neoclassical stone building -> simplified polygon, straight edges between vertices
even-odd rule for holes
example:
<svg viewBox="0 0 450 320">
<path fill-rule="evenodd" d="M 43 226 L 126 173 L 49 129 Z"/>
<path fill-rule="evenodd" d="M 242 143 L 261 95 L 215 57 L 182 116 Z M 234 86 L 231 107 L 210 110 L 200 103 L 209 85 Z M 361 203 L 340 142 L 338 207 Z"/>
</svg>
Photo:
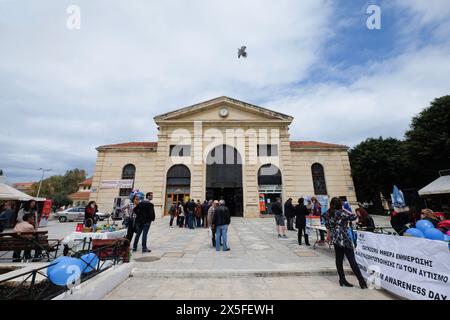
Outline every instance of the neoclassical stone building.
<svg viewBox="0 0 450 320">
<path fill-rule="evenodd" d="M 127 199 L 131 189 L 139 189 L 144 192 L 153 192 L 155 208 L 159 217 L 165 215 L 171 203 L 190 198 L 197 200 L 212 199 L 225 199 L 234 216 L 256 217 L 271 210 L 269 203 L 279 196 L 284 200 L 292 197 L 294 201 L 301 196 L 327 195 L 345 198 L 351 203 L 355 203 L 356 199 L 348 155 L 348 146 L 310 141 L 290 141 L 289 126 L 293 120 L 291 116 L 226 97 L 220 97 L 215 99 L 156 116 L 154 120 L 158 127 L 158 142 L 133 142 L 101 146 L 97 148 L 98 153 L 90 200 L 96 201 L 101 211 L 112 212 L 118 198 Z"/>
</svg>

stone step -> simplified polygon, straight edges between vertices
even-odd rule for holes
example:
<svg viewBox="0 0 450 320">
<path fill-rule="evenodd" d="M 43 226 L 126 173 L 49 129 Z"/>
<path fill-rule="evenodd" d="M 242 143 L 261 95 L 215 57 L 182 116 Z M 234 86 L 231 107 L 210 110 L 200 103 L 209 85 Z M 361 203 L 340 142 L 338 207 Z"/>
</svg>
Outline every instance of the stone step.
<svg viewBox="0 0 450 320">
<path fill-rule="evenodd" d="M 228 278 L 233 277 L 237 278 L 242 277 L 287 277 L 318 276 L 332 276 L 337 275 L 336 269 L 331 268 L 311 271 L 303 270 L 224 270 L 165 270 L 163 271 L 134 268 L 131 274 L 132 277 L 141 278 L 204 278 Z M 348 276 L 353 274 L 350 269 L 343 269 Z"/>
</svg>

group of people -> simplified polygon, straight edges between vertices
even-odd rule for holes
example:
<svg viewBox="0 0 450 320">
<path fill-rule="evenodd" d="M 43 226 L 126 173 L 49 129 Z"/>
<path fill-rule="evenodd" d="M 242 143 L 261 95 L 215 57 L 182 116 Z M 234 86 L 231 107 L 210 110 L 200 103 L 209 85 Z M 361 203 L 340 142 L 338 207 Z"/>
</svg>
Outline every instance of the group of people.
<svg viewBox="0 0 450 320">
<path fill-rule="evenodd" d="M 391 225 L 398 235 L 402 235 L 410 228 L 414 228 L 418 220 L 426 220 L 432 223 L 434 227 L 439 229 L 441 225 L 450 224 L 450 216 L 443 212 L 435 212 L 428 208 L 423 209 L 419 211 L 415 207 L 411 206 L 407 210 L 401 211 L 395 211 L 395 210 L 391 213 L 390 220 Z M 448 231 L 446 229 L 440 231 Z M 446 223 L 443 222 L 446 221 Z"/>
<path fill-rule="evenodd" d="M 39 222 L 38 209 L 37 204 L 35 200 L 30 200 L 22 204 L 22 206 L 18 212 L 14 227 L 14 232 L 21 233 L 29 233 L 37 231 Z M 3 232 L 6 227 L 8 227 L 11 221 L 14 217 L 14 202 L 8 200 L 3 206 L 0 215 L 0 232 Z M 13 262 L 20 262 L 22 259 L 22 250 L 15 250 L 13 253 Z M 33 261 L 39 261 L 43 258 L 41 256 L 42 250 L 37 248 L 34 252 Z M 31 250 L 25 250 L 23 257 L 26 261 L 31 259 Z M 33 235 L 23 235 L 26 237 L 30 237 Z"/>
<path fill-rule="evenodd" d="M 147 245 L 147 239 L 151 224 L 155 219 L 155 213 L 154 206 L 152 202 L 153 198 L 153 192 L 148 192 L 142 200 L 138 195 L 134 195 L 129 203 L 122 207 L 121 210 L 123 214 L 123 224 L 127 229 L 127 234 L 126 238 L 133 244 L 132 247 L 133 252 L 137 251 L 139 240 L 142 235 L 142 253 L 146 253 L 151 252 Z M 134 241 L 132 241 L 134 236 Z"/>
<path fill-rule="evenodd" d="M 208 228 L 208 212 L 209 208 L 213 206 L 213 200 L 200 202 L 200 200 L 194 201 L 196 200 L 192 199 L 185 202 L 180 201 L 171 205 L 169 209 L 170 221 L 170 227 L 173 227 L 173 223 L 176 218 L 176 225 L 182 229 L 183 227 L 192 229 L 197 228 Z"/>
<path fill-rule="evenodd" d="M 212 241 L 212 246 L 219 252 L 222 246 L 224 251 L 229 251 L 230 249 L 227 244 L 228 225 L 231 223 L 231 214 L 224 200 L 215 200 L 203 201 L 203 203 L 199 200 L 192 199 L 185 202 L 180 201 L 177 203 L 172 204 L 169 210 L 170 219 L 169 226 L 173 228 L 174 220 L 179 228 L 187 228 L 191 229 L 198 228 L 209 228 Z"/>
</svg>

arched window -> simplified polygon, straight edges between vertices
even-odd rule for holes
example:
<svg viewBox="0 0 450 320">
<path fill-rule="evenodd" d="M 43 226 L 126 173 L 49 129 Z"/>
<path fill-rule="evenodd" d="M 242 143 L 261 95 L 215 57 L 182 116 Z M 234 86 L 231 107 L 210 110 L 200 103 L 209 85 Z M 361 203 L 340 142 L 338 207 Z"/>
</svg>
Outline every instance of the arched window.
<svg viewBox="0 0 450 320">
<path fill-rule="evenodd" d="M 282 185 L 282 179 L 281 172 L 278 167 L 272 164 L 266 164 L 262 166 L 261 167 L 258 172 L 258 183 L 260 186 L 263 185 Z"/>
<path fill-rule="evenodd" d="M 167 177 L 167 185 L 170 186 L 190 186 L 190 180 L 191 176 L 189 168 L 184 165 L 174 165 L 168 170 Z"/>
<path fill-rule="evenodd" d="M 324 169 L 322 165 L 318 163 L 314 163 L 311 167 L 314 190 L 315 195 L 327 195 L 326 181 L 325 180 Z"/>
<path fill-rule="evenodd" d="M 123 180 L 134 180 L 135 179 L 136 167 L 132 164 L 128 164 L 123 168 L 122 173 L 122 177 L 121 177 Z M 131 193 L 132 189 L 133 188 L 122 188 L 121 187 L 119 196 L 127 196 Z M 134 185 L 134 181 L 133 181 L 133 185 Z"/>
</svg>

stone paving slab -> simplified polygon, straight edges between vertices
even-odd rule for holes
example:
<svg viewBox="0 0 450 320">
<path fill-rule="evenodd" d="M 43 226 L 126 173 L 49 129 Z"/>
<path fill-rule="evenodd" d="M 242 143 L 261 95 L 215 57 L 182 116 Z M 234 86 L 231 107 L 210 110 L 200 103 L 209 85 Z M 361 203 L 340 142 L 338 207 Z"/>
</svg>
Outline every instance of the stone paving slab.
<svg viewBox="0 0 450 320">
<path fill-rule="evenodd" d="M 231 252 L 217 252 L 212 248 L 207 229 L 200 228 L 193 230 L 169 227 L 167 217 L 156 221 L 151 227 L 149 237 L 149 247 L 153 251 L 147 254 L 135 253 L 132 257 L 137 259 L 145 256 L 156 257 L 160 259 L 153 262 L 136 262 L 132 277 L 107 296 L 107 299 L 184 299 L 202 300 L 209 299 L 227 300 L 252 299 L 393 299 L 393 296 L 382 290 L 362 290 L 358 287 L 350 288 L 342 288 L 338 284 L 334 260 L 334 251 L 326 246 L 313 248 L 298 245 L 296 232 L 288 231 L 288 240 L 277 239 L 274 219 L 270 218 L 251 219 L 233 218 L 229 230 L 229 244 Z M 349 266 L 344 266 L 350 282 L 358 284 L 351 272 Z M 311 244 L 317 239 L 313 233 Z"/>
</svg>

